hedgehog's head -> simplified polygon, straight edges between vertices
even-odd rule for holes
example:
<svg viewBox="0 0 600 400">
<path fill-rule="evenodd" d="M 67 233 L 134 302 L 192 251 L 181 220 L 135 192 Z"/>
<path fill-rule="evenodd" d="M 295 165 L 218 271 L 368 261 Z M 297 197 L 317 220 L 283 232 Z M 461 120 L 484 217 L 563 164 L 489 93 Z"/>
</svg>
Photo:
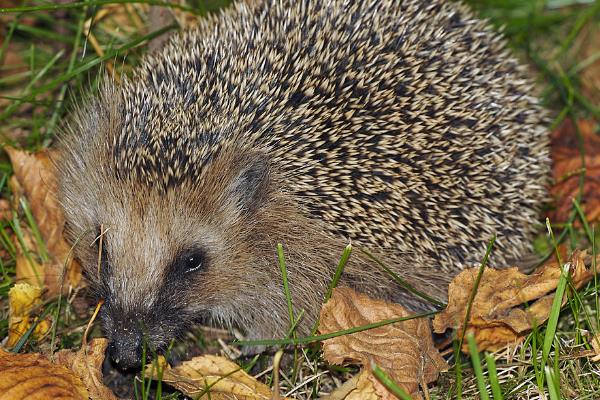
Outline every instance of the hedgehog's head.
<svg viewBox="0 0 600 400">
<path fill-rule="evenodd" d="M 105 302 L 101 312 L 104 329 L 109 339 L 112 358 L 123 368 L 139 366 L 143 347 L 147 345 L 147 354 L 162 349 L 200 318 L 207 318 L 225 325 L 254 318 L 247 308 L 273 301 L 264 293 L 270 290 L 279 296 L 281 281 L 273 276 L 278 270 L 276 262 L 276 235 L 270 236 L 280 224 L 285 230 L 285 205 L 277 205 L 282 193 L 274 188 L 269 158 L 260 150 L 240 147 L 238 143 L 213 143 L 211 152 L 198 157 L 193 148 L 192 137 L 185 137 L 180 133 L 168 138 L 169 131 L 136 135 L 140 132 L 126 126 L 110 112 L 77 117 L 80 123 L 70 127 L 77 130 L 66 139 L 59 162 L 62 201 L 70 238 L 92 288 Z M 124 136 L 114 143 L 116 134 Z M 103 110 L 102 105 L 88 109 Z"/>
<path fill-rule="evenodd" d="M 261 234 L 248 219 L 264 211 L 260 206 L 268 186 L 268 165 L 263 157 L 246 153 L 248 159 L 223 169 L 208 165 L 214 180 L 194 188 L 184 185 L 164 191 L 131 181 L 96 183 L 85 169 L 63 181 L 63 199 L 71 240 L 78 243 L 76 253 L 81 261 L 87 278 L 98 296 L 105 300 L 101 315 L 105 332 L 111 342 L 109 349 L 114 360 L 124 368 L 136 366 L 140 362 L 143 346 L 147 344 L 147 354 L 165 347 L 200 318 L 217 319 L 227 323 L 234 319 L 236 303 L 257 291 L 257 287 L 270 285 L 269 276 L 261 266 L 249 236 Z"/>
</svg>

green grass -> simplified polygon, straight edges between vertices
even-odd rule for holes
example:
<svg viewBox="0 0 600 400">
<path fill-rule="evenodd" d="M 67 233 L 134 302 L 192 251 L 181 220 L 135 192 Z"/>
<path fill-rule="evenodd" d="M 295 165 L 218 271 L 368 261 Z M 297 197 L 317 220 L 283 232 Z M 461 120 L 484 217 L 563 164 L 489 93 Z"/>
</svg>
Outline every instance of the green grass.
<svg viewBox="0 0 600 400">
<path fill-rule="evenodd" d="M 159 1 L 96 1 L 62 3 L 50 2 L 39 5 L 28 3 L 10 10 L 0 9 L 0 14 L 6 23 L 1 29 L 4 41 L 0 48 L 0 61 L 17 54 L 19 63 L 0 67 L 0 133 L 4 142 L 20 148 L 35 150 L 51 145 L 60 123 L 84 95 L 93 95 L 103 75 L 111 67 L 118 76 L 129 73 L 139 62 L 149 40 L 166 31 L 176 31 L 176 25 L 154 30 L 133 23 L 144 16 L 143 6 L 166 3 Z M 558 399 L 600 399 L 600 366 L 580 354 L 591 349 L 591 338 L 600 327 L 598 278 L 577 293 L 564 273 L 558 288 L 567 298 L 566 306 L 560 307 L 560 295 L 553 305 L 548 323 L 535 327 L 522 344 L 511 352 L 480 354 L 468 336 L 469 357 L 456 352 L 450 359 L 451 368 L 431 390 L 432 398 L 495 399 L 543 398 Z M 567 118 L 600 118 L 600 106 L 587 98 L 582 89 L 581 71 L 600 57 L 600 43 L 597 52 L 585 59 L 578 59 L 579 38 L 587 28 L 600 25 L 600 1 L 540 0 L 469 0 L 470 5 L 504 32 L 515 54 L 538 72 L 543 103 L 554 112 L 553 128 Z M 332 376 L 342 382 L 355 372 L 355 368 L 326 366 L 320 356 L 318 340 L 398 321 L 392 320 L 322 336 L 298 337 L 294 328 L 302 313 L 294 314 L 292 297 L 283 289 L 287 295 L 290 319 L 290 336 L 276 341 L 255 341 L 235 344 L 255 345 L 296 346 L 294 362 L 281 376 L 282 389 L 289 390 L 304 382 L 304 386 L 294 392 L 301 398 L 316 398 L 318 392 L 333 389 Z M 4 251 L 0 260 L 0 339 L 7 334 L 7 294 L 15 279 L 16 249 L 12 239 L 13 232 L 24 249 L 23 229 L 31 230 L 38 249 L 27 249 L 25 255 L 32 260 L 44 261 L 48 256 L 39 232 L 26 203 L 22 203 L 14 218 L 0 221 L 0 246 Z M 595 224 L 586 220 L 579 197 L 567 222 L 554 225 L 540 226 L 536 247 L 541 254 L 553 257 L 559 244 L 590 249 L 595 259 L 598 230 Z M 86 317 L 75 315 L 76 295 L 46 303 L 41 315 L 55 315 L 55 323 L 52 336 L 57 348 L 74 348 L 80 346 Z M 203 15 L 225 5 L 227 0 L 195 1 L 167 5 L 175 11 Z M 137 398 L 160 398 L 161 388 L 142 379 L 130 384 L 138 390 Z M 10 199 L 11 193 L 6 181 L 13 171 L 5 156 L 0 159 L 0 197 Z M 119 3 L 120 29 L 105 21 L 113 17 L 96 20 L 98 13 L 108 5 Z M 38 351 L 49 348 L 50 339 L 36 343 L 27 334 L 19 345 L 19 351 Z M 242 365 L 255 373 L 266 367 L 269 361 L 267 355 L 239 360 Z M 98 55 L 92 47 L 85 22 L 93 20 L 92 35 L 102 47 L 103 53 Z M 347 248 L 337 269 L 340 274 L 351 251 Z M 279 251 L 282 273 L 286 272 L 283 251 Z M 202 338 L 196 338 L 195 346 L 205 346 Z M 453 345 L 458 349 L 463 340 L 460 336 Z M 101 335 L 96 325 L 90 336 Z M 332 289 L 339 278 L 337 273 L 332 279 Z M 580 175 L 580 189 L 585 179 L 583 171 Z M 265 381 L 269 382 L 271 374 L 264 374 Z M 394 381 L 386 384 L 395 391 Z M 176 398 L 176 393 L 161 397 Z M 580 147 L 582 158 L 587 149 Z"/>
</svg>

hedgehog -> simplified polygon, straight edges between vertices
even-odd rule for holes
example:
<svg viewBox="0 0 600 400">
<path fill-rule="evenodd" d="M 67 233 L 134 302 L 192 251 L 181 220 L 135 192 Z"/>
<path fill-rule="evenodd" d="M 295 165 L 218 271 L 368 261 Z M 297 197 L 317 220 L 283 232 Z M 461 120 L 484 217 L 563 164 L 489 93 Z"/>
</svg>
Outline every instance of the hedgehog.
<svg viewBox="0 0 600 400">
<path fill-rule="evenodd" d="M 440 0 L 299 0 L 239 1 L 219 13 L 202 19 L 197 27 L 174 35 L 163 47 L 147 55 L 137 69 L 119 83 L 109 79 L 73 113 L 59 141 L 60 196 L 70 237 L 94 294 L 105 300 L 101 319 L 112 359 L 122 368 L 134 368 L 141 362 L 143 346 L 159 352 L 198 322 L 236 328 L 250 339 L 284 337 L 290 325 L 281 269 L 277 260 L 277 243 L 283 244 L 290 294 L 301 334 L 309 332 L 348 240 L 356 250 L 345 267 L 340 284 L 382 299 L 398 302 L 417 312 L 433 308 L 427 296 L 444 302 L 448 282 L 463 268 L 480 263 L 490 238 L 497 237 L 489 263 L 500 267 L 527 254 L 546 192 L 549 163 L 546 113 L 540 106 L 529 71 L 510 54 L 503 37 L 464 5 Z M 389 276 L 380 263 L 398 276 Z"/>
</svg>

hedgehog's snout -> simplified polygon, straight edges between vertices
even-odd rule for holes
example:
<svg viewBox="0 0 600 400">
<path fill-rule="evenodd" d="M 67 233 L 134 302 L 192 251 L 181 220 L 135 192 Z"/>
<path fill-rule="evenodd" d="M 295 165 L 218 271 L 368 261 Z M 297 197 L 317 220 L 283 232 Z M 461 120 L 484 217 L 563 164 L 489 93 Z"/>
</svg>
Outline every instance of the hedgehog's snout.
<svg viewBox="0 0 600 400">
<path fill-rule="evenodd" d="M 146 354 L 146 362 L 157 350 L 158 345 L 151 340 L 152 334 L 147 323 L 148 317 L 139 313 L 124 313 L 119 310 L 108 307 L 103 315 L 103 328 L 109 340 L 108 352 L 111 359 L 117 367 L 123 370 L 136 369 L 141 368 L 143 355 Z"/>
<path fill-rule="evenodd" d="M 109 354 L 113 362 L 119 367 L 123 369 L 133 369 L 138 368 L 142 365 L 143 345 L 143 337 L 142 330 L 132 326 L 122 325 L 114 328 L 110 335 Z"/>
</svg>

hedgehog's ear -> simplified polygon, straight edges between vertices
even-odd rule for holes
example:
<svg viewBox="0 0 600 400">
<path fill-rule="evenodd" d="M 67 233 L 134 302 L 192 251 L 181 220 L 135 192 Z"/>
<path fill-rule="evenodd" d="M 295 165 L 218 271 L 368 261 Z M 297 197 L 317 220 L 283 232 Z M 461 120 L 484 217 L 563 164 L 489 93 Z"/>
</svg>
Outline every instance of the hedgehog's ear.
<svg viewBox="0 0 600 400">
<path fill-rule="evenodd" d="M 227 190 L 227 198 L 230 199 L 239 215 L 250 214 L 260 207 L 261 203 L 267 198 L 270 174 L 269 173 L 269 158 L 264 154 L 256 152 L 249 155 L 245 153 L 245 159 L 240 162 L 239 170 L 230 183 Z"/>
</svg>

